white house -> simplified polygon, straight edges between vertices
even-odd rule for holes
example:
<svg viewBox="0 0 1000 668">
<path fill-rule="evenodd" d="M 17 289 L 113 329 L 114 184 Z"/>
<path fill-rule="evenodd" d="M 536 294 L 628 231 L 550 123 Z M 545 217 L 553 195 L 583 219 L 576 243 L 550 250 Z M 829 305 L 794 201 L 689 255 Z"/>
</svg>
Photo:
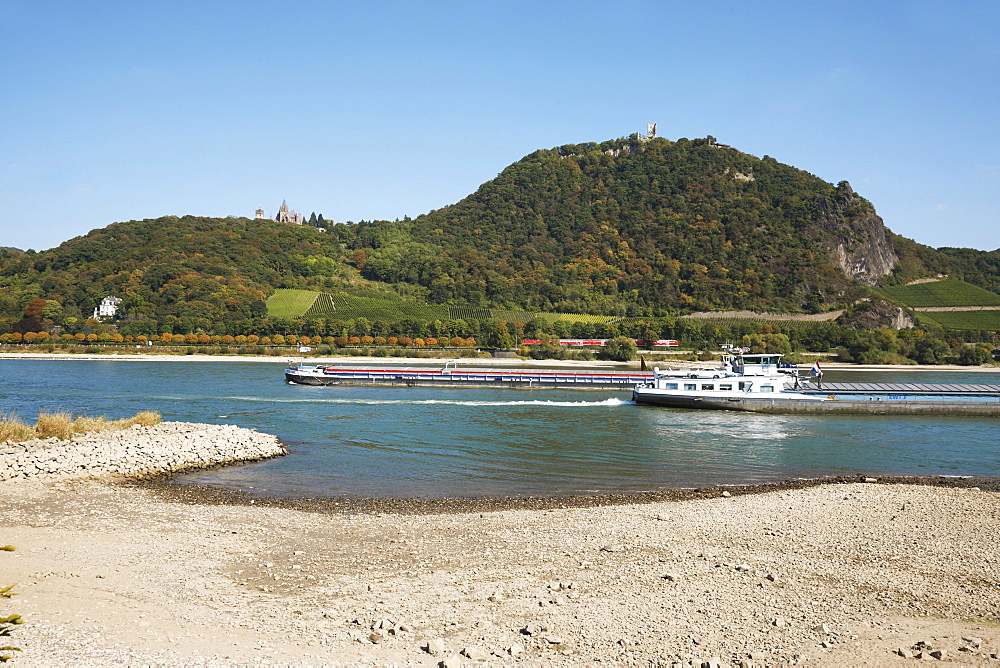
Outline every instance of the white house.
<svg viewBox="0 0 1000 668">
<path fill-rule="evenodd" d="M 108 296 L 102 299 L 97 308 L 95 308 L 93 316 L 94 319 L 99 319 L 107 317 L 113 317 L 116 313 L 118 308 L 122 301 L 121 298 Z"/>
</svg>

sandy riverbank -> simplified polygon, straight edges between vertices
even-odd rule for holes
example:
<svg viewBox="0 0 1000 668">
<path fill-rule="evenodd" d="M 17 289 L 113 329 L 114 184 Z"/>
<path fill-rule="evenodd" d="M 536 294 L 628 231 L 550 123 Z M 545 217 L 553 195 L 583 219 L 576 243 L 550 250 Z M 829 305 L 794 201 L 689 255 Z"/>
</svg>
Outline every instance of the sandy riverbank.
<svg viewBox="0 0 1000 668">
<path fill-rule="evenodd" d="M 0 485 L 0 542 L 16 545 L 17 552 L 0 552 L 0 573 L 21 595 L 0 605 L 26 619 L 9 640 L 26 650 L 13 665 L 260 665 L 401 664 L 586 665 L 665 665 L 721 659 L 720 665 L 789 665 L 910 665 L 894 651 L 924 643 L 958 665 L 1000 665 L 1000 599 L 1000 493 L 970 489 L 860 483 L 668 503 L 420 515 L 309 512 L 287 508 L 168 501 L 149 490 L 94 481 L 26 482 Z"/>
<path fill-rule="evenodd" d="M 443 365 L 447 360 L 462 366 L 494 367 L 505 366 L 587 369 L 609 369 L 632 370 L 639 368 L 640 361 L 629 362 L 554 360 L 528 360 L 516 358 L 463 358 L 447 359 L 336 356 L 320 357 L 289 356 L 285 357 L 265 356 L 146 354 L 97 354 L 0 352 L 0 359 L 61 360 L 146 361 L 171 362 L 246 362 L 285 365 L 291 362 L 299 364 L 366 365 L 382 366 L 393 365 Z M 822 361 L 824 371 L 940 371 L 1000 374 L 1000 365 L 978 366 L 943 365 L 861 365 Z M 701 367 L 712 363 L 669 360 L 665 361 L 647 362 L 648 366 Z M 804 370 L 809 365 L 800 365 Z"/>
</svg>

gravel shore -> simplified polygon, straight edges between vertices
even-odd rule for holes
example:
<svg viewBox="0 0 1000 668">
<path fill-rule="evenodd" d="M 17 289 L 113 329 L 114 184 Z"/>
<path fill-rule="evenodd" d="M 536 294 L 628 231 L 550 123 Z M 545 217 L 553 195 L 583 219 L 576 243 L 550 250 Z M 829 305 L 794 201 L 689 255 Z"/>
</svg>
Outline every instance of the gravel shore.
<svg viewBox="0 0 1000 668">
<path fill-rule="evenodd" d="M 18 597 L 0 600 L 0 617 L 15 611 L 26 620 L 4 643 L 22 647 L 11 665 L 530 665 L 742 666 L 813 665 L 912 665 L 916 658 L 962 665 L 1000 665 L 1000 495 L 994 482 L 929 479 L 918 485 L 844 480 L 747 489 L 686 491 L 659 498 L 441 500 L 436 505 L 402 500 L 267 500 L 146 481 L 140 485 L 41 474 L 0 484 L 0 542 L 18 550 L 0 553 L 0 587 L 13 584 Z"/>
</svg>

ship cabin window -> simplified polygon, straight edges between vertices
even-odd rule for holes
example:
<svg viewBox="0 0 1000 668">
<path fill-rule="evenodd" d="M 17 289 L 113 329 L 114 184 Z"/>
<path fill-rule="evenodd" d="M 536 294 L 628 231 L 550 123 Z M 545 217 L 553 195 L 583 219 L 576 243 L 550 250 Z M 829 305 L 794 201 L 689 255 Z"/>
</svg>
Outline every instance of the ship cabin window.
<svg viewBox="0 0 1000 668">
<path fill-rule="evenodd" d="M 678 383 L 664 383 L 663 388 L 663 389 L 670 390 L 677 390 L 678 388 Z"/>
<path fill-rule="evenodd" d="M 687 391 L 696 391 L 697 389 L 697 384 L 691 383 L 685 383 L 684 386 L 684 390 Z"/>
<path fill-rule="evenodd" d="M 740 382 L 739 381 L 738 386 L 739 391 L 746 391 L 747 389 L 747 383 L 745 382 Z"/>
<path fill-rule="evenodd" d="M 733 387 L 731 383 L 728 383 L 724 384 L 720 384 L 719 386 L 719 390 L 722 391 L 731 391 Z"/>
<path fill-rule="evenodd" d="M 701 386 L 701 390 L 704 391 L 712 391 L 716 388 L 714 384 L 702 384 Z"/>
<path fill-rule="evenodd" d="M 762 385 L 760 389 L 761 393 L 769 393 L 774 392 L 774 386 L 770 385 Z"/>
</svg>

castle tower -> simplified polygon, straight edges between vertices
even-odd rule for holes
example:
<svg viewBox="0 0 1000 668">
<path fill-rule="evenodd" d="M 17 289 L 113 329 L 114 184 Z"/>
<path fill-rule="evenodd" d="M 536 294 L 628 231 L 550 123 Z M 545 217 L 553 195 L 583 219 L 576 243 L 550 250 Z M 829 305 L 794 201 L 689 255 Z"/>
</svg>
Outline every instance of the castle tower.
<svg viewBox="0 0 1000 668">
<path fill-rule="evenodd" d="M 263 209 L 262 208 L 258 208 L 255 212 L 255 220 L 263 220 L 265 217 L 265 213 Z"/>
<path fill-rule="evenodd" d="M 647 139 L 651 139 L 656 137 L 656 123 L 647 123 Z"/>
</svg>

